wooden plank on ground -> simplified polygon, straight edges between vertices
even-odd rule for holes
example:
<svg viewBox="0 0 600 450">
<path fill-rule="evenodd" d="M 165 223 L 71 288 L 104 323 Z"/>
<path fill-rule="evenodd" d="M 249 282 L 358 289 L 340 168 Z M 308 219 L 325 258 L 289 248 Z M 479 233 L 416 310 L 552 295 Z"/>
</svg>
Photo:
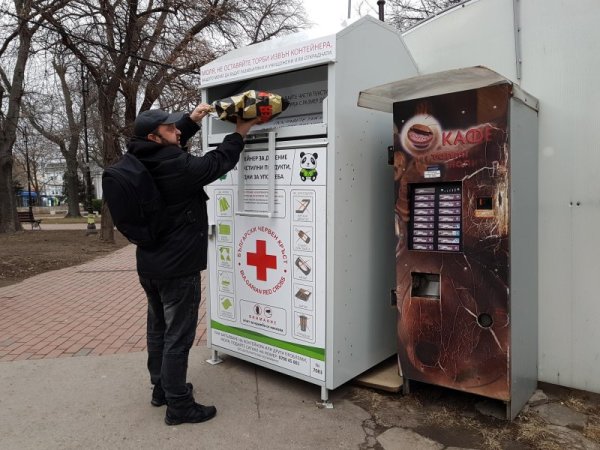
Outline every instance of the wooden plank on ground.
<svg viewBox="0 0 600 450">
<path fill-rule="evenodd" d="M 393 357 L 383 362 L 371 369 L 365 372 L 354 379 L 354 383 L 364 386 L 389 392 L 399 392 L 402 390 L 403 382 L 403 378 L 399 374 L 397 358 Z"/>
</svg>

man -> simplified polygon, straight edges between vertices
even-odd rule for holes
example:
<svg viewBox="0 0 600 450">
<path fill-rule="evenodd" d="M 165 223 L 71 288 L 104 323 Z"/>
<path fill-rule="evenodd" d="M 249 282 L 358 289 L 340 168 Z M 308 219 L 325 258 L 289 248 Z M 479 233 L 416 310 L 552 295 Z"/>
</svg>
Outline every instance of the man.
<svg viewBox="0 0 600 450">
<path fill-rule="evenodd" d="M 249 129 L 258 121 L 237 121 L 236 132 L 226 136 L 219 147 L 201 157 L 192 156 L 182 148 L 199 129 L 197 123 L 211 110 L 208 104 L 199 104 L 191 114 L 178 113 L 170 114 L 158 109 L 143 111 L 134 121 L 134 136 L 127 145 L 128 150 L 145 165 L 153 177 L 166 205 L 169 221 L 157 242 L 149 247 L 137 247 L 136 258 L 139 278 L 148 300 L 147 330 L 148 364 L 151 381 L 154 386 L 151 403 L 155 406 L 167 405 L 165 421 L 168 425 L 203 422 L 216 416 L 216 408 L 195 403 L 191 384 L 186 382 L 189 352 L 195 338 L 200 298 L 200 271 L 206 269 L 208 224 L 206 202 L 208 197 L 202 188 L 234 168 L 244 147 L 244 139 Z"/>
</svg>

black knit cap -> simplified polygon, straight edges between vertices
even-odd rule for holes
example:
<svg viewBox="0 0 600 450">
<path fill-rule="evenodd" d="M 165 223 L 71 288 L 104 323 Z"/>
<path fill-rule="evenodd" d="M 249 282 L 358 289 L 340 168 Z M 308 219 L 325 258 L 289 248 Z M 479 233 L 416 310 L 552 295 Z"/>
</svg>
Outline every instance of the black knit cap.
<svg viewBox="0 0 600 450">
<path fill-rule="evenodd" d="M 144 111 L 138 115 L 134 122 L 134 135 L 139 137 L 146 138 L 148 134 L 152 133 L 159 125 L 177 123 L 185 114 L 185 112 L 168 113 L 159 109 L 153 109 Z"/>
</svg>

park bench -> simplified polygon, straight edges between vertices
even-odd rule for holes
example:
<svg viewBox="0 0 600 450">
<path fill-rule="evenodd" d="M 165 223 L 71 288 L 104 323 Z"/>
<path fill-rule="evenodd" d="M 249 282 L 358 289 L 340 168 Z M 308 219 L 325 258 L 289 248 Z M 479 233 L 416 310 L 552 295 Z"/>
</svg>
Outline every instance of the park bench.
<svg viewBox="0 0 600 450">
<path fill-rule="evenodd" d="M 17 212 L 18 216 L 18 220 L 22 223 L 31 223 L 31 226 L 32 230 L 36 228 L 37 228 L 41 230 L 41 219 L 35 219 L 35 218 L 32 211 L 28 210 L 29 211 L 19 211 Z"/>
</svg>

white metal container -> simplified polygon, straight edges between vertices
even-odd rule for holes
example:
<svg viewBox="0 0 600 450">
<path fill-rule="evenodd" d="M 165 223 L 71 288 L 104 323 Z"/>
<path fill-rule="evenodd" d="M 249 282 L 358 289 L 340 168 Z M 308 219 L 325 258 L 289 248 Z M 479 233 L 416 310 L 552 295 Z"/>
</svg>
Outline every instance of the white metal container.
<svg viewBox="0 0 600 450">
<path fill-rule="evenodd" d="M 222 352 L 319 385 L 324 402 L 328 397 L 328 392 L 396 353 L 395 310 L 390 307 L 390 289 L 393 285 L 394 240 L 391 207 L 393 199 L 391 171 L 386 170 L 387 148 L 393 141 L 387 115 L 357 107 L 356 94 L 363 88 L 418 74 L 399 34 L 392 28 L 368 16 L 332 35 L 307 40 L 300 35 L 243 48 L 223 57 L 203 68 L 203 100 L 209 102 L 250 89 L 276 92 L 290 98 L 293 104 L 283 115 L 253 131 L 237 168 L 208 187 L 209 215 L 215 230 L 209 243 L 208 345 L 216 352 Z M 203 144 L 206 152 L 218 144 L 234 128 L 228 123 L 206 118 Z"/>
</svg>

